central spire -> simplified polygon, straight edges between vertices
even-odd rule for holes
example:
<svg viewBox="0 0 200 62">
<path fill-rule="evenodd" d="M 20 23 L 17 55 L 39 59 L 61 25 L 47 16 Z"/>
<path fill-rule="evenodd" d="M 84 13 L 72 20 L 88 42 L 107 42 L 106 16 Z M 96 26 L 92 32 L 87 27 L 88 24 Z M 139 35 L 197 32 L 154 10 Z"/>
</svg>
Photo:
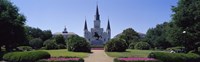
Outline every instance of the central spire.
<svg viewBox="0 0 200 62">
<path fill-rule="evenodd" d="M 100 20 L 100 17 L 98 8 L 98 4 L 97 3 L 96 11 L 95 20 Z"/>
<path fill-rule="evenodd" d="M 107 30 L 111 30 L 110 27 L 110 23 L 108 18 Z"/>
</svg>

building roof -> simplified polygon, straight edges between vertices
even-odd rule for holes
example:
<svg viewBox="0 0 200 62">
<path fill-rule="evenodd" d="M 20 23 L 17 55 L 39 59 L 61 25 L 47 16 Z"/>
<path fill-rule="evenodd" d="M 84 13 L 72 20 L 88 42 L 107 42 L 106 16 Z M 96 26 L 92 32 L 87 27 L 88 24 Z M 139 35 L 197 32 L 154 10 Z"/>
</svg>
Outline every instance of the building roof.
<svg viewBox="0 0 200 62">
<path fill-rule="evenodd" d="M 57 33 L 53 33 L 53 35 L 78 35 L 73 32 L 64 33 L 60 32 L 55 32 Z"/>
</svg>

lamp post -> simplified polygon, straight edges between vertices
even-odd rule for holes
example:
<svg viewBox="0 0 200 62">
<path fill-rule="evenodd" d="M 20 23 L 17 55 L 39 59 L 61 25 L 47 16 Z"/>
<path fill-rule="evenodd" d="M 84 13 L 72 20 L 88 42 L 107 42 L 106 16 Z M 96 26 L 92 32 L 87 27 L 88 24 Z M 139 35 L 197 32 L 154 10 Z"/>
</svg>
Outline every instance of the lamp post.
<svg viewBox="0 0 200 62">
<path fill-rule="evenodd" d="M 187 33 L 187 31 L 183 31 L 182 33 L 183 33 L 183 41 L 184 41 L 184 46 L 186 44 L 186 39 L 185 39 L 186 37 L 185 37 L 186 35 L 185 35 Z M 187 50 L 187 47 L 185 46 L 185 50 Z M 187 52 L 185 51 L 185 52 Z"/>
<path fill-rule="evenodd" d="M 181 32 L 184 34 L 187 32 L 185 31 Z"/>
</svg>

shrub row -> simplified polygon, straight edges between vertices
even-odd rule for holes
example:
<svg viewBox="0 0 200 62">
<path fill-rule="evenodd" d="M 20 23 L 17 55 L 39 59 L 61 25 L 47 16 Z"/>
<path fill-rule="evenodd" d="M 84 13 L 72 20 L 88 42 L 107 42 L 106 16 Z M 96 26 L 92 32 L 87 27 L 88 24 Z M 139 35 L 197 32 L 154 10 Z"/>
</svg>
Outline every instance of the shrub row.
<svg viewBox="0 0 200 62">
<path fill-rule="evenodd" d="M 48 52 L 40 51 L 29 51 L 27 52 L 14 52 L 8 53 L 3 56 L 3 60 L 11 62 L 34 62 L 40 59 L 43 59 L 50 58 L 50 54 Z"/>
<path fill-rule="evenodd" d="M 116 58 L 115 57 L 114 62 L 163 62 L 152 58 L 128 58 L 122 59 Z"/>
<path fill-rule="evenodd" d="M 187 54 L 183 53 L 173 53 L 159 52 L 154 52 L 150 53 L 148 57 L 150 58 L 154 58 L 160 60 L 164 62 L 199 62 L 200 60 L 200 56 L 198 54 L 190 53 Z"/>
</svg>

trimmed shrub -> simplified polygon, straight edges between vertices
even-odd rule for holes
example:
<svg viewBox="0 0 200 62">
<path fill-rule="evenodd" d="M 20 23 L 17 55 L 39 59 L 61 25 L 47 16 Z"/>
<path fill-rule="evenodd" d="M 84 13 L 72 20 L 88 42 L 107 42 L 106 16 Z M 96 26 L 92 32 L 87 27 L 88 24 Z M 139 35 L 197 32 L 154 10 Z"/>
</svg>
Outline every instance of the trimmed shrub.
<svg viewBox="0 0 200 62">
<path fill-rule="evenodd" d="M 20 51 L 31 51 L 32 49 L 32 47 L 28 46 L 20 46 L 16 48 Z"/>
<path fill-rule="evenodd" d="M 36 62 L 84 62 L 84 59 L 83 58 L 71 57 L 54 57 L 47 59 L 43 59 Z"/>
<path fill-rule="evenodd" d="M 162 61 L 151 58 L 116 58 L 115 57 L 114 62 L 162 62 Z"/>
<path fill-rule="evenodd" d="M 87 42 L 85 38 L 80 37 L 76 35 L 74 35 L 68 38 L 68 40 L 67 45 L 68 43 L 67 47 L 68 51 L 81 52 L 91 52 L 91 48 L 89 42 Z"/>
<path fill-rule="evenodd" d="M 110 52 L 122 52 L 126 51 L 127 45 L 125 40 L 119 38 L 116 38 L 112 39 L 108 42 L 106 43 L 105 47 L 105 51 Z"/>
<path fill-rule="evenodd" d="M 40 59 L 43 59 L 50 58 L 50 54 L 48 52 L 40 51 L 30 51 L 26 52 L 14 52 L 8 53 L 3 56 L 3 58 L 5 61 L 14 62 L 34 62 Z"/>
<path fill-rule="evenodd" d="M 145 50 L 149 50 L 151 46 L 146 42 L 139 42 L 133 47 L 136 49 Z"/>
<path fill-rule="evenodd" d="M 64 39 L 63 35 L 58 35 L 54 37 L 56 44 L 62 44 L 66 45 L 65 39 Z"/>
<path fill-rule="evenodd" d="M 46 40 L 43 45 L 46 47 L 44 48 L 48 50 L 53 49 L 58 49 L 58 44 L 57 46 L 56 41 L 55 43 L 53 39 L 48 39 L 50 40 Z"/>
<path fill-rule="evenodd" d="M 134 49 L 136 44 L 137 44 L 137 42 L 133 42 L 129 45 L 129 49 Z"/>
<path fill-rule="evenodd" d="M 164 62 L 199 62 L 200 60 L 200 56 L 198 54 L 190 53 L 186 54 L 182 53 L 173 53 L 159 52 L 154 52 L 150 53 L 148 57 L 150 58 L 154 58 L 160 60 Z"/>
<path fill-rule="evenodd" d="M 31 39 L 33 40 L 29 41 L 29 44 L 32 48 L 37 49 L 41 48 L 43 46 L 43 42 L 42 39 L 38 38 L 34 38 L 36 39 Z"/>
<path fill-rule="evenodd" d="M 58 44 L 57 47 L 58 45 L 58 49 L 66 49 L 66 45 L 62 44 Z"/>
</svg>

